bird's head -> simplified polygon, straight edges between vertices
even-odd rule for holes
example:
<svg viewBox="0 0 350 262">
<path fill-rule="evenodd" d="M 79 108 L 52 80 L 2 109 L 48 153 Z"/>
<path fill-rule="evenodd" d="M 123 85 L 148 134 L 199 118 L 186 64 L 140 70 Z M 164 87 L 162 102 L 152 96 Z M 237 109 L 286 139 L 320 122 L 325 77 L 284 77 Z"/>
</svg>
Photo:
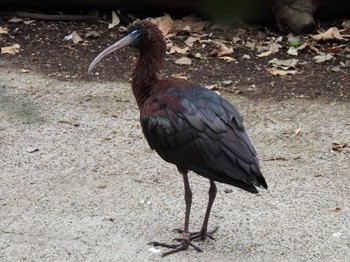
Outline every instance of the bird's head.
<svg viewBox="0 0 350 262">
<path fill-rule="evenodd" d="M 145 21 L 140 21 L 135 23 L 130 27 L 128 31 L 128 35 L 118 41 L 101 52 L 92 62 L 89 67 L 88 72 L 90 73 L 100 60 L 102 60 L 106 56 L 113 52 L 128 46 L 135 48 L 141 51 L 148 48 L 153 48 L 159 52 L 165 52 L 165 42 L 161 32 L 157 26 L 149 21 L 143 20 Z M 159 46 L 155 46 L 158 44 Z"/>
</svg>

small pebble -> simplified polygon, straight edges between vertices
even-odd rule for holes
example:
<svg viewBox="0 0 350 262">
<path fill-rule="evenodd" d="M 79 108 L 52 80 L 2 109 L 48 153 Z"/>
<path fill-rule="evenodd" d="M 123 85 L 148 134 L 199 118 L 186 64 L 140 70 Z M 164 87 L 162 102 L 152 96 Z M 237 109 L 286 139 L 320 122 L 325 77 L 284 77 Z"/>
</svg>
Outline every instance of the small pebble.
<svg viewBox="0 0 350 262">
<path fill-rule="evenodd" d="M 222 86 L 224 87 L 228 86 L 232 84 L 232 80 L 224 80 L 226 81 L 222 81 Z"/>
</svg>

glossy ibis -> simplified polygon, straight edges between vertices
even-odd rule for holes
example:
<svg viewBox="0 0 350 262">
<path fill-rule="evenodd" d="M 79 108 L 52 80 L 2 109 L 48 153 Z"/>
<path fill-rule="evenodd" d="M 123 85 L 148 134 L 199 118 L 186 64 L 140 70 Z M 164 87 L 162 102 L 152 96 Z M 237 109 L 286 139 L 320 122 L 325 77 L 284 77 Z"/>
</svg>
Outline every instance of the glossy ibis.
<svg viewBox="0 0 350 262">
<path fill-rule="evenodd" d="M 190 241 L 198 238 L 203 240 L 207 237 L 212 238 L 211 233 L 207 231 L 207 226 L 211 209 L 217 190 L 214 181 L 232 185 L 252 193 L 258 193 L 256 187 L 268 188 L 266 182 L 260 171 L 256 152 L 249 139 L 242 122 L 240 114 L 234 106 L 226 100 L 215 93 L 196 84 L 181 80 L 160 80 L 158 75 L 164 61 L 166 52 L 166 45 L 163 35 L 157 26 L 148 21 L 143 21 L 134 24 L 129 30 L 128 35 L 101 52 L 93 61 L 89 67 L 89 73 L 102 58 L 116 50 L 129 46 L 136 48 L 139 52 L 139 57 L 132 73 L 132 90 L 140 111 L 140 120 L 143 132 L 151 149 L 155 150 L 164 160 L 175 165 L 183 177 L 186 207 L 184 228 L 181 232 L 182 236 L 178 244 L 151 243 L 157 246 L 164 246 L 170 248 L 163 256 L 184 250 L 191 246 L 200 252 L 201 250 Z M 189 220 L 192 196 L 188 178 L 188 171 L 192 171 L 210 180 L 209 199 L 206 212 L 201 230 L 196 233 L 189 233 Z"/>
</svg>

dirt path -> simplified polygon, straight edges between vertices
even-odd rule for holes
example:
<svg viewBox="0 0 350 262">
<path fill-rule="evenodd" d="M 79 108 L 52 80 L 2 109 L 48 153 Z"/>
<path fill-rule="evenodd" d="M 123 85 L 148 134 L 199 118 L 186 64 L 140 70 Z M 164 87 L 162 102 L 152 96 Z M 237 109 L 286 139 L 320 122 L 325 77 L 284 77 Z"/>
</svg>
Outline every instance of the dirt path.
<svg viewBox="0 0 350 262">
<path fill-rule="evenodd" d="M 217 240 L 198 244 L 205 251 L 201 254 L 191 250 L 161 259 L 160 254 L 151 252 L 148 243 L 153 240 L 168 241 L 178 236 L 170 230 L 182 226 L 184 209 L 182 181 L 175 168 L 163 162 L 155 153 L 150 150 L 142 136 L 138 120 L 138 111 L 127 83 L 63 82 L 34 73 L 20 74 L 20 68 L 9 69 L 8 64 L 2 62 L 0 70 L 0 261 L 214 261 L 338 261 L 350 261 L 350 206 L 349 202 L 350 182 L 350 153 L 334 152 L 330 149 L 332 142 L 350 144 L 349 103 L 326 103 L 321 100 L 294 99 L 277 102 L 269 100 L 253 101 L 240 96 L 228 97 L 240 110 L 245 118 L 245 124 L 261 158 L 263 172 L 269 185 L 269 189 L 256 196 L 226 185 L 218 185 L 218 196 L 213 208 L 210 226 L 218 225 L 219 229 L 215 236 Z M 194 197 L 191 228 L 199 229 L 206 205 L 208 184 L 207 180 L 191 174 Z"/>
</svg>

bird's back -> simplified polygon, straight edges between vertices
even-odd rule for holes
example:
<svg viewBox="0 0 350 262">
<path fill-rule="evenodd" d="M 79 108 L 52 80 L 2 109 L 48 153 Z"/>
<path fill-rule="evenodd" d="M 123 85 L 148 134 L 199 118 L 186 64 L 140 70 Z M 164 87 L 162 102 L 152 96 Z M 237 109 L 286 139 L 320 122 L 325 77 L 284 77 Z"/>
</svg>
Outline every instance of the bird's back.
<svg viewBox="0 0 350 262">
<path fill-rule="evenodd" d="M 265 180 L 260 171 L 256 153 L 243 126 L 242 119 L 236 108 L 226 100 L 213 92 L 204 88 L 193 85 L 186 81 L 172 80 L 164 80 L 158 82 L 153 88 L 151 93 L 141 109 L 141 123 L 144 134 L 150 146 L 166 161 L 174 164 L 181 168 L 191 170 L 209 179 L 216 181 L 233 185 L 253 193 L 258 192 L 255 186 L 267 187 Z"/>
</svg>

